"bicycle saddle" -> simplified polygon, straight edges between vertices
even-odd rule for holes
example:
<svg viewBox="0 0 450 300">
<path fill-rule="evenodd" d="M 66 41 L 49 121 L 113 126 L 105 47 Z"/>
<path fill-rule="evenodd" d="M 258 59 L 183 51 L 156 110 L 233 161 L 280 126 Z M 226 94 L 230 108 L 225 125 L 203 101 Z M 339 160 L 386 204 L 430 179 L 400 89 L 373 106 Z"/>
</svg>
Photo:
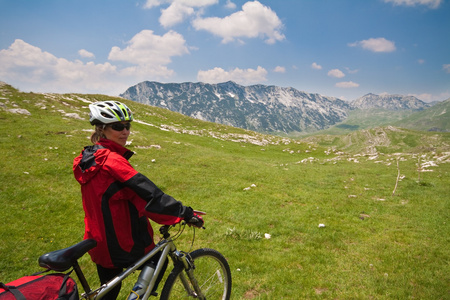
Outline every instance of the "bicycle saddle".
<svg viewBox="0 0 450 300">
<path fill-rule="evenodd" d="M 71 267 L 75 262 L 87 252 L 96 246 L 97 242 L 93 239 L 87 239 L 74 245 L 67 248 L 50 252 L 43 255 L 39 257 L 39 266 L 50 269 L 56 271 L 61 272 L 65 271 Z"/>
</svg>

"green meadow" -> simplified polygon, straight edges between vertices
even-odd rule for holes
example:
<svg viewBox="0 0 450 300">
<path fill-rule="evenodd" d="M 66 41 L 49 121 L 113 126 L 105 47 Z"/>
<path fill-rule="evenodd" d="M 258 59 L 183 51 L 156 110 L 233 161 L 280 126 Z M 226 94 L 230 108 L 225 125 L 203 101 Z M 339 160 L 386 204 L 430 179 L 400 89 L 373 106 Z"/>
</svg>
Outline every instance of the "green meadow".
<svg viewBox="0 0 450 300">
<path fill-rule="evenodd" d="M 450 293 L 450 199 L 450 133 L 422 132 L 389 127 L 354 132 L 347 135 L 311 136 L 302 140 L 266 135 L 193 119 L 166 110 L 119 99 L 129 105 L 135 114 L 128 148 L 136 153 L 130 161 L 137 170 L 147 176 L 167 193 L 198 210 L 206 211 L 205 230 L 196 230 L 194 248 L 209 247 L 220 251 L 228 259 L 233 275 L 233 299 L 450 299 Z M 112 98 L 103 95 L 49 94 L 23 93 L 9 86 L 0 86 L 0 183 L 0 255 L 0 281 L 5 283 L 41 270 L 36 261 L 41 254 L 75 244 L 83 239 L 84 227 L 80 188 L 72 174 L 72 161 L 89 142 L 92 127 L 88 123 L 88 103 Z M 92 287 L 98 286 L 95 267 L 86 254 L 79 262 Z M 190 250 L 193 232 L 188 230 L 176 245 L 182 250 Z M 123 287 L 121 297 L 125 298 L 134 282 L 130 281 Z"/>
</svg>

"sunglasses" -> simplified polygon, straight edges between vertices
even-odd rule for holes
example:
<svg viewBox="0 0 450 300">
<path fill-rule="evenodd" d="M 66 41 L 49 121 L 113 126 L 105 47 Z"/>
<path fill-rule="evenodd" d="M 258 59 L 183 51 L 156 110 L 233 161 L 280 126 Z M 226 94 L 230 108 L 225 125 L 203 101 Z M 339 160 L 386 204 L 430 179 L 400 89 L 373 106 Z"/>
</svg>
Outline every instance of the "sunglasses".
<svg viewBox="0 0 450 300">
<path fill-rule="evenodd" d="M 107 126 L 110 126 L 113 130 L 117 131 L 121 131 L 125 129 L 130 130 L 131 126 L 131 123 L 124 123 L 126 124 L 120 123 L 114 123 Z"/>
</svg>

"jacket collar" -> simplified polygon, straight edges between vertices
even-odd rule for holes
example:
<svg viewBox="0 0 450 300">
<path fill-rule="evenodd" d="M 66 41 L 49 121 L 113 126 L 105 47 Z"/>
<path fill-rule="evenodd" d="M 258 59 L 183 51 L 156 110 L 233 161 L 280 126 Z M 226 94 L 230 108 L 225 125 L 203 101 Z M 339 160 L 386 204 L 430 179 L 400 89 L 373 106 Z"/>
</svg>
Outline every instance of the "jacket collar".
<svg viewBox="0 0 450 300">
<path fill-rule="evenodd" d="M 98 145 L 100 145 L 108 149 L 121 155 L 128 160 L 135 153 L 113 141 L 103 138 L 101 138 L 97 144 Z"/>
</svg>

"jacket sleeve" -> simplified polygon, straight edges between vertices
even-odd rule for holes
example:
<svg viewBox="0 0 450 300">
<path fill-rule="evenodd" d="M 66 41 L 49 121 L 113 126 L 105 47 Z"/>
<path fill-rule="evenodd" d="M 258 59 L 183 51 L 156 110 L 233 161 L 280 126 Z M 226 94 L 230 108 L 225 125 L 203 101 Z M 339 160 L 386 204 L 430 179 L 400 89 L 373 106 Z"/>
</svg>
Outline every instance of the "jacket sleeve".
<svg viewBox="0 0 450 300">
<path fill-rule="evenodd" d="M 173 219 L 170 217 L 176 217 L 181 219 L 176 221 L 178 222 L 184 219 L 190 219 L 193 215 L 193 210 L 189 207 L 183 206 L 181 202 L 166 194 L 162 191 L 150 180 L 145 176 L 140 173 L 138 173 L 124 183 L 125 185 L 131 189 L 141 198 L 147 202 L 145 210 L 152 214 L 166 215 L 169 219 Z M 157 220 L 162 218 L 155 218 L 158 223 L 162 223 Z M 153 219 L 156 216 L 149 216 Z"/>
<path fill-rule="evenodd" d="M 189 207 L 183 206 L 181 202 L 166 194 L 157 187 L 152 181 L 142 174 L 137 172 L 124 157 L 119 156 L 112 160 L 108 158 L 109 171 L 116 179 L 124 184 L 128 188 L 134 191 L 136 195 L 146 202 L 144 213 L 150 218 L 156 222 L 169 225 L 172 224 L 177 223 L 184 219 L 190 219 L 193 215 L 193 210 Z"/>
</svg>

